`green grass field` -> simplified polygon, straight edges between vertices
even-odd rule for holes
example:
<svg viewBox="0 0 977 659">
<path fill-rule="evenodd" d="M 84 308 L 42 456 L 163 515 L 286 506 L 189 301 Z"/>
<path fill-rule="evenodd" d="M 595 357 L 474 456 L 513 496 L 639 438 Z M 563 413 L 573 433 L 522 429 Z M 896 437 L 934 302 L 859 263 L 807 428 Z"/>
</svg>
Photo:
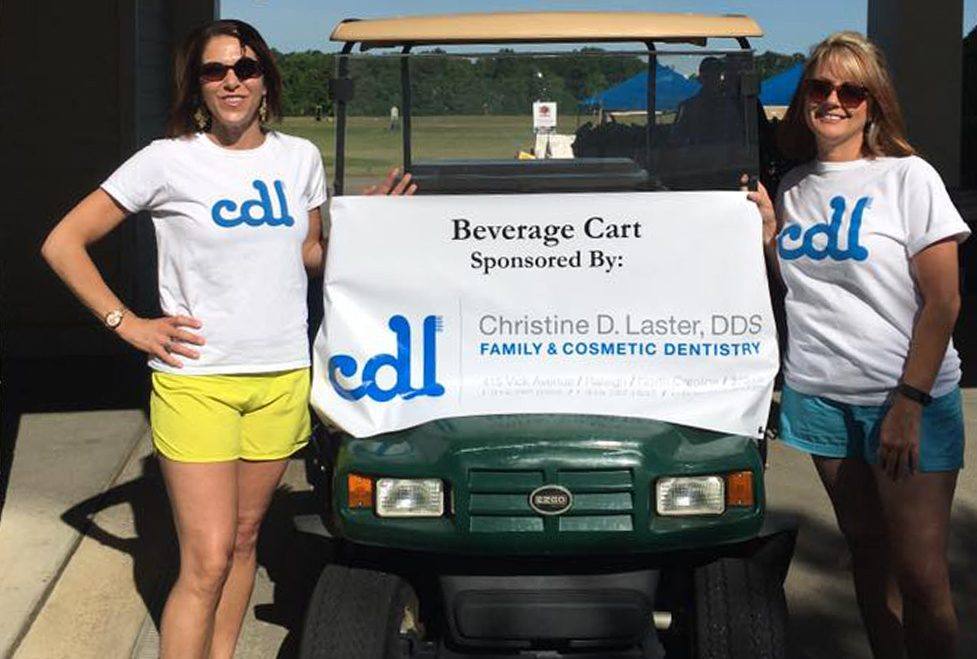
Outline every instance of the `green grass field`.
<svg viewBox="0 0 977 659">
<path fill-rule="evenodd" d="M 519 150 L 530 150 L 533 143 L 531 115 L 521 116 L 455 116 L 417 117 L 413 119 L 412 140 L 413 160 L 463 158 L 513 158 Z M 347 179 L 350 188 L 362 183 L 381 178 L 393 166 L 401 163 L 402 132 L 389 130 L 389 120 L 384 117 L 351 117 L 347 124 Z M 322 154 L 328 173 L 334 172 L 335 148 L 335 122 L 326 118 L 318 122 L 310 117 L 286 117 L 277 128 L 284 132 L 309 139 L 318 146 Z M 560 121 L 557 132 L 570 133 L 575 132 L 577 117 L 569 116 Z"/>
</svg>

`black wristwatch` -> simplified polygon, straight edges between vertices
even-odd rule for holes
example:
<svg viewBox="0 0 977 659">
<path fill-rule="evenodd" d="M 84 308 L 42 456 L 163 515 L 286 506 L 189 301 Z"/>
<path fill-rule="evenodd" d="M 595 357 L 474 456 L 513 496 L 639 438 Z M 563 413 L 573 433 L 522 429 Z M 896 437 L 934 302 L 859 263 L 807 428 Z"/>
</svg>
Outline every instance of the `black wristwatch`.
<svg viewBox="0 0 977 659">
<path fill-rule="evenodd" d="M 924 406 L 928 405 L 933 401 L 933 397 L 928 393 L 914 387 L 904 382 L 899 382 L 896 388 L 896 391 L 903 396 Z"/>
</svg>

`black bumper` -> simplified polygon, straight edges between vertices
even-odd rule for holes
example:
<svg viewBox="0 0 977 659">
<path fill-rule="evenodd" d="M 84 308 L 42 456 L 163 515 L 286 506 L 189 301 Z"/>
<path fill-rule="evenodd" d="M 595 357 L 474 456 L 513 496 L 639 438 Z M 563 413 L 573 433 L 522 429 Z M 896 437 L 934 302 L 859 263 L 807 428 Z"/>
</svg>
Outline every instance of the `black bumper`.
<svg viewBox="0 0 977 659">
<path fill-rule="evenodd" d="M 463 647 L 581 650 L 633 646 L 648 642 L 654 638 L 653 611 L 659 574 L 656 569 L 632 572 L 594 575 L 492 576 L 444 575 L 440 577 L 445 617 L 453 644 Z"/>
</svg>

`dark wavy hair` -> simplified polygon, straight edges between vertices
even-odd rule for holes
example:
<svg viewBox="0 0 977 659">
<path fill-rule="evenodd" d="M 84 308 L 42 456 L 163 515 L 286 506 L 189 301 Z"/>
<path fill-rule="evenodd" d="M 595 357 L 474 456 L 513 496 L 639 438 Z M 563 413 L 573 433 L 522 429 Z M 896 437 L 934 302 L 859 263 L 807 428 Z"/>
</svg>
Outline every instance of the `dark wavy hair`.
<svg viewBox="0 0 977 659">
<path fill-rule="evenodd" d="M 202 54 L 210 39 L 217 36 L 230 36 L 238 39 L 242 47 L 251 47 L 262 67 L 266 93 L 265 100 L 269 120 L 281 119 L 282 79 L 271 51 L 257 30 L 243 21 L 226 19 L 211 22 L 196 29 L 186 37 L 176 54 L 174 66 L 174 99 L 166 125 L 166 137 L 179 137 L 193 134 L 199 130 L 194 118 L 196 111 L 204 105 L 200 90 L 199 76 Z"/>
</svg>

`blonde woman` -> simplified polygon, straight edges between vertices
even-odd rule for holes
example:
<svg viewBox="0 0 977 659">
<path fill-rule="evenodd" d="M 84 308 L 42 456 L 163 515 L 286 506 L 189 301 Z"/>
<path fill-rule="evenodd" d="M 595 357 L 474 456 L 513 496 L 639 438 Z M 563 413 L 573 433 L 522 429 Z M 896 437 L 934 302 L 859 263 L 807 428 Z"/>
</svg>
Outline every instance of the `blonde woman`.
<svg viewBox="0 0 977 659">
<path fill-rule="evenodd" d="M 786 175 L 773 203 L 763 188 L 749 195 L 764 216 L 764 244 L 787 286 L 786 309 L 789 336 L 781 408 L 781 436 L 786 443 L 811 454 L 850 550 L 858 603 L 875 657 L 953 657 L 957 638 L 957 622 L 949 586 L 946 545 L 952 498 L 963 459 L 963 425 L 959 387 L 960 361 L 950 339 L 959 309 L 957 250 L 970 231 L 953 206 L 937 172 L 917 155 L 906 139 L 901 113 L 885 62 L 877 47 L 855 32 L 834 33 L 814 49 L 782 125 L 782 143 L 787 154 L 805 163 Z"/>
</svg>

